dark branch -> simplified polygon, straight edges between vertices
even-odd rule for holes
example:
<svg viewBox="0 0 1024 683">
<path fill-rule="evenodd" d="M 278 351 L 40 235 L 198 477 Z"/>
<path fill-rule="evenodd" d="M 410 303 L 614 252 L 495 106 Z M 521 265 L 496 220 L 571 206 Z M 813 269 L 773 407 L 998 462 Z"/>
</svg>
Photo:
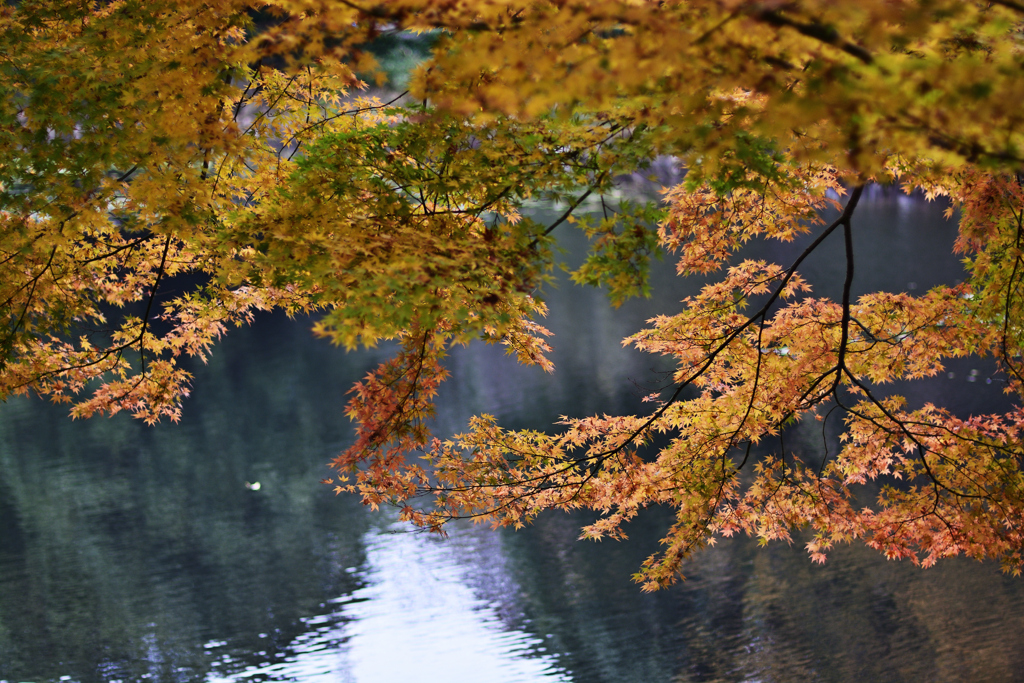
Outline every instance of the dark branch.
<svg viewBox="0 0 1024 683">
<path fill-rule="evenodd" d="M 150 318 L 152 308 L 157 292 L 158 287 L 165 270 L 166 261 L 172 239 L 172 235 L 168 234 L 163 251 L 160 264 L 158 268 L 151 293 L 147 303 L 147 307 L 142 322 L 142 326 L 138 339 L 142 370 L 142 375 L 145 375 L 146 358 L 145 357 L 145 336 Z"/>
<path fill-rule="evenodd" d="M 803 23 L 784 16 L 777 11 L 763 11 L 754 16 L 773 26 L 780 27 L 789 27 L 801 34 L 827 44 L 832 45 L 854 57 L 865 64 L 869 65 L 873 63 L 873 58 L 870 52 L 860 46 L 843 39 L 833 27 L 817 23 Z"/>
<path fill-rule="evenodd" d="M 852 209 L 855 209 L 863 190 L 863 185 L 859 185 L 853 191 L 843 218 L 845 251 L 846 257 L 846 272 L 842 300 L 841 338 L 838 350 L 838 357 L 836 365 L 836 376 L 833 386 L 832 392 L 837 391 L 842 375 L 842 371 L 846 369 L 845 362 L 851 316 L 850 310 L 851 304 L 851 290 L 854 273 L 854 260 L 852 238 Z"/>
<path fill-rule="evenodd" d="M 990 0 L 991 4 L 1002 6 L 1016 11 L 1024 14 L 1024 5 L 1021 4 L 1012 0 Z"/>
</svg>

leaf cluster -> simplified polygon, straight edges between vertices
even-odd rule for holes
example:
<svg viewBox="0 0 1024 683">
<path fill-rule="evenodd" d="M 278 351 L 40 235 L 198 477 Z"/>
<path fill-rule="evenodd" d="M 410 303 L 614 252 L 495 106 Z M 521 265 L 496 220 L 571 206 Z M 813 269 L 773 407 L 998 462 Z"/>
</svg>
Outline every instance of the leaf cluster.
<svg viewBox="0 0 1024 683">
<path fill-rule="evenodd" d="M 946 556 L 995 557 L 1019 573 L 1024 529 L 1023 412 L 961 418 L 936 405 L 908 406 L 888 385 L 937 375 L 949 359 L 973 355 L 995 358 L 1010 395 L 1024 392 L 1024 194 L 1021 189 L 1024 6 L 1011 0 L 848 0 L 633 2 L 626 0 L 328 3 L 310 0 L 76 3 L 26 0 L 0 12 L 0 397 L 32 391 L 72 405 L 76 417 L 127 410 L 148 421 L 177 417 L 191 378 L 178 364 L 182 356 L 205 358 L 220 335 L 265 309 L 318 313 L 315 331 L 348 348 L 396 339 L 400 352 L 356 384 L 347 414 L 356 422 L 356 442 L 335 460 L 337 490 L 357 492 L 368 505 L 398 504 L 405 518 L 436 531 L 455 516 L 519 527 L 547 509 L 590 508 L 601 515 L 582 535 L 622 538 L 624 523 L 655 503 L 676 509 L 663 552 L 647 560 L 637 577 L 649 590 L 673 582 L 689 554 L 718 537 L 747 532 L 768 543 L 810 526 L 809 555 L 820 562 L 835 544 L 858 539 L 890 556 L 929 565 Z M 428 430 L 448 349 L 475 339 L 504 344 L 520 361 L 551 370 L 540 290 L 552 266 L 555 230 L 576 223 L 591 239 L 591 251 L 573 279 L 607 287 L 613 305 L 647 293 L 650 257 L 674 257 L 678 274 L 711 278 L 676 314 L 658 316 L 626 342 L 674 363 L 673 386 L 649 397 L 646 413 L 562 420 L 551 433 L 502 429 L 489 415 L 473 419 L 465 434 L 441 441 Z M 870 182 L 890 182 L 950 201 L 970 279 L 923 293 L 875 292 L 854 298 L 856 208 Z M 366 96 L 358 74 L 375 73 L 374 41 L 403 30 L 438 37 L 404 93 L 389 100 Z M 665 190 L 662 206 L 609 201 L 616 178 L 639 170 L 655 155 L 674 155 L 687 170 L 683 183 Z M 786 450 L 785 427 L 834 415 L 844 424 L 842 447 L 812 466 Z M 817 297 L 799 273 L 805 260 L 826 240 L 843 242 L 842 296 Z M 754 239 L 800 240 L 805 249 L 790 264 L 740 259 L 737 251 Z M 522 216 L 528 201 L 557 202 L 566 212 L 547 226 Z M 600 214 L 575 215 L 590 197 L 600 202 Z M 258 11 L 274 17 L 257 32 L 251 18 Z"/>
</svg>

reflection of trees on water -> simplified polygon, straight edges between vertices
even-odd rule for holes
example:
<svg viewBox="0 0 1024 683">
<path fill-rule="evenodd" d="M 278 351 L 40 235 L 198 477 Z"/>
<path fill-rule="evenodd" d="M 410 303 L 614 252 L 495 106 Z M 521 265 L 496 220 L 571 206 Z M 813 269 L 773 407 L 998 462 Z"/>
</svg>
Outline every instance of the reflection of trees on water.
<svg viewBox="0 0 1024 683">
<path fill-rule="evenodd" d="M 501 534 L 505 563 L 521 590 L 516 603 L 529 630 L 551 641 L 563 665 L 581 681 L 828 681 L 1015 680 L 1024 663 L 1024 589 L 1020 580 L 1002 576 L 997 565 L 956 559 L 924 572 L 907 563 L 890 562 L 862 546 L 837 548 L 825 566 L 812 565 L 803 548 L 806 538 L 758 549 L 750 539 L 729 540 L 696 555 L 684 568 L 688 581 L 670 590 L 646 596 L 628 581 L 673 520 L 669 511 L 654 510 L 631 526 L 627 542 L 576 542 L 580 527 L 589 520 L 584 514 L 548 514 L 523 532 Z M 497 391 L 490 378 L 476 377 L 484 386 L 473 396 L 507 424 L 544 428 L 552 413 L 549 402 L 575 414 L 636 409 L 632 388 L 625 379 L 646 379 L 653 359 L 608 351 L 592 352 L 586 341 L 605 334 L 605 341 L 636 332 L 646 318 L 696 290 L 697 278 L 679 282 L 663 270 L 655 273 L 655 292 L 675 291 L 652 306 L 587 318 L 599 305 L 564 287 L 548 293 L 552 320 L 570 320 L 563 335 L 555 336 L 558 370 L 552 380 L 507 378 Z M 858 256 L 856 289 L 922 292 L 937 284 L 955 284 L 962 276 L 962 266 L 950 250 L 957 226 L 941 217 L 944 206 L 877 192 L 858 214 L 855 250 Z M 933 402 L 967 415 L 1006 409 L 998 384 L 966 379 L 987 376 L 993 368 L 977 358 L 950 362 L 952 375 L 888 386 L 887 392 L 903 394 L 912 406 Z M 809 419 L 785 433 L 785 448 L 811 462 L 820 461 L 825 443 L 833 453 L 838 447 L 838 420 L 824 427 Z M 841 292 L 842 278 L 834 278 L 834 263 L 841 262 L 841 242 L 817 251 L 805 270 L 819 296 Z M 585 369 L 603 361 L 618 375 L 613 393 L 602 395 L 600 408 L 589 405 L 601 383 L 587 382 Z M 789 262 L 802 247 L 797 243 L 751 249 L 750 257 Z"/>
<path fill-rule="evenodd" d="M 506 564 L 520 587 L 519 604 L 530 631 L 547 638 L 575 680 L 591 682 L 672 681 L 683 682 L 756 680 L 769 681 L 1013 681 L 1024 668 L 1024 589 L 1019 580 L 1001 575 L 996 564 L 954 559 L 924 572 L 906 563 L 890 562 L 863 547 L 839 547 L 823 567 L 810 563 L 799 539 L 791 546 L 776 544 L 760 549 L 749 539 L 726 541 L 695 556 L 685 567 L 687 582 L 650 596 L 625 580 L 643 558 L 642 546 L 651 551 L 669 516 L 653 513 L 652 518 L 633 526 L 628 543 L 573 543 L 583 516 L 550 514 L 522 533 L 502 535 Z"/>
<path fill-rule="evenodd" d="M 351 430 L 343 412 L 347 389 L 385 353 L 347 355 L 311 339 L 308 324 L 276 320 L 230 333 L 207 367 L 196 367 L 195 395 L 186 401 L 184 423 L 149 429 L 126 418 L 72 423 L 63 408 L 12 399 L 0 411 L 0 680 L 41 680 L 74 672 L 84 680 L 134 679 L 149 672 L 158 680 L 192 680 L 286 656 L 315 616 L 343 620 L 344 611 L 322 603 L 360 588 L 366 558 L 362 538 L 374 520 L 347 498 L 336 498 L 318 484 L 323 464 L 345 445 Z M 686 565 L 687 583 L 649 596 L 628 580 L 672 521 L 668 510 L 654 510 L 630 526 L 628 542 L 576 542 L 585 515 L 550 514 L 522 533 L 454 534 L 451 553 L 459 557 L 473 590 L 511 630 L 534 633 L 577 681 L 890 680 L 1011 680 L 1024 666 L 1024 605 L 1020 580 L 1005 578 L 991 565 L 952 560 L 926 572 L 891 562 L 864 548 L 838 548 L 823 568 L 810 563 L 799 542 L 758 550 L 747 540 L 729 541 L 697 555 Z M 701 283 L 674 278 L 670 262 L 655 272 L 655 298 L 610 311 L 599 293 L 562 284 L 547 291 L 557 372 L 518 367 L 496 347 L 456 348 L 448 362 L 453 375 L 439 401 L 438 432 L 458 432 L 474 412 L 493 412 L 508 426 L 547 429 L 556 415 L 638 411 L 638 383 L 657 382 L 661 360 L 622 348 L 619 342 L 657 312 L 673 312 Z M 900 289 L 899 276 L 923 288 L 957 278 L 957 262 L 934 260 L 948 251 L 946 223 L 935 224 L 942 207 L 882 197 L 859 212 L 858 287 Z M 968 413 L 998 408 L 999 386 L 965 380 L 975 360 L 967 359 L 948 376 L 899 388 L 912 404 L 957 402 Z M 786 448 L 820 458 L 821 426 L 807 422 L 786 433 Z M 818 293 L 829 294 L 828 252 L 808 267 Z M 924 243 L 908 236 L 904 221 L 929 225 Z M 901 268 L 869 266 L 878 252 Z M 786 261 L 784 246 L 769 257 Z M 345 633 L 324 622 L 325 633 Z"/>
<path fill-rule="evenodd" d="M 364 562 L 359 541 L 367 518 L 351 501 L 336 499 L 318 482 L 324 462 L 339 448 L 348 427 L 341 411 L 349 384 L 370 361 L 309 343 L 308 325 L 267 325 L 229 337 L 207 367 L 197 367 L 196 395 L 187 402 L 183 424 L 148 428 L 125 417 L 73 423 L 66 416 L 66 408 L 12 399 L 0 415 L 0 679 L 54 678 L 69 672 L 92 672 L 95 681 L 152 674 L 159 680 L 195 680 L 209 671 L 211 662 L 227 654 L 236 663 L 217 670 L 270 660 L 306 628 L 298 619 L 328 611 L 321 603 L 358 586 L 344 569 Z M 202 645 L 222 634 L 242 634 L 242 639 L 204 651 Z M 280 348 L 303 349 L 301 357 L 282 352 Z M 245 482 L 261 481 L 259 491 L 245 488 Z"/>
</svg>

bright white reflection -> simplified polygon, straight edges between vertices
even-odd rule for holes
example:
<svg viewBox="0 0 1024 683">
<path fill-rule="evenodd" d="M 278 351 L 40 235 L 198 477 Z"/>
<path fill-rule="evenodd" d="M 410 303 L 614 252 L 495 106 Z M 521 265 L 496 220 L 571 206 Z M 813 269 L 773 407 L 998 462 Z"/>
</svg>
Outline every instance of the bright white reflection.
<svg viewBox="0 0 1024 683">
<path fill-rule="evenodd" d="M 558 669 L 556 658 L 544 652 L 544 644 L 539 638 L 501 622 L 495 609 L 471 589 L 468 565 L 482 562 L 491 564 L 489 574 L 503 562 L 493 543 L 483 545 L 497 556 L 464 558 L 466 544 L 451 544 L 415 533 L 383 533 L 374 531 L 365 537 L 368 586 L 337 600 L 338 612 L 308 620 L 310 630 L 289 648 L 294 654 L 285 661 L 272 663 L 224 678 L 208 678 L 209 683 L 240 681 L 256 676 L 263 680 L 290 680 L 305 683 L 378 683 L 392 681 L 490 683 L 569 682 L 572 677 Z"/>
</svg>

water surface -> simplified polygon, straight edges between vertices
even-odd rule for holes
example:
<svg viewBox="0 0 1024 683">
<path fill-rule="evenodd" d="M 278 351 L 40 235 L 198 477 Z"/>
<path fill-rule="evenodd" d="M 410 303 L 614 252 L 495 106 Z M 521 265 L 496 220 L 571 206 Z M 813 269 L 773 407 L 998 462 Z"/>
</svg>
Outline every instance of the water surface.
<svg viewBox="0 0 1024 683">
<path fill-rule="evenodd" d="M 1024 667 L 1024 591 L 1020 580 L 1003 576 L 993 564 L 951 560 L 925 572 L 857 547 L 838 549 L 824 567 L 810 563 L 799 542 L 760 549 L 745 539 L 724 542 L 687 563 L 685 583 L 655 594 L 642 594 L 630 578 L 671 522 L 669 510 L 655 510 L 632 525 L 628 543 L 577 543 L 586 515 L 550 514 L 525 532 L 507 533 L 467 525 L 457 527 L 448 541 L 408 532 L 388 513 L 372 513 L 321 486 L 325 463 L 352 439 L 343 411 L 349 386 L 388 354 L 386 349 L 347 355 L 310 336 L 308 323 L 270 316 L 228 336 L 207 365 L 195 368 L 195 390 L 181 424 L 149 428 L 124 416 L 73 423 L 63 408 L 24 398 L 0 405 L 0 681 L 338 681 L 581 682 L 1014 680 Z M 548 428 L 557 416 L 636 411 L 639 397 L 663 380 L 664 362 L 623 348 L 620 342 L 656 313 L 675 312 L 701 282 L 677 279 L 665 266 L 655 276 L 655 297 L 610 310 L 600 293 L 563 284 L 548 292 L 556 374 L 516 366 L 498 347 L 474 346 L 454 352 L 437 422 L 440 432 L 457 432 L 472 413 L 493 412 L 508 426 Z M 857 288 L 918 292 L 962 278 L 961 264 L 949 252 L 956 226 L 941 219 L 942 206 L 875 192 L 856 214 Z M 930 400 L 970 414 L 1004 407 L 997 385 L 983 383 L 992 366 L 970 357 L 956 362 L 940 378 L 900 387 L 912 404 Z M 820 294 L 836 296 L 842 284 L 840 239 L 809 259 L 805 271 Z M 832 436 L 801 425 L 787 436 L 787 446 L 812 459 Z M 803 247 L 797 244 L 762 247 L 755 255 L 787 262 Z M 580 246 L 568 237 L 569 260 Z"/>
</svg>

